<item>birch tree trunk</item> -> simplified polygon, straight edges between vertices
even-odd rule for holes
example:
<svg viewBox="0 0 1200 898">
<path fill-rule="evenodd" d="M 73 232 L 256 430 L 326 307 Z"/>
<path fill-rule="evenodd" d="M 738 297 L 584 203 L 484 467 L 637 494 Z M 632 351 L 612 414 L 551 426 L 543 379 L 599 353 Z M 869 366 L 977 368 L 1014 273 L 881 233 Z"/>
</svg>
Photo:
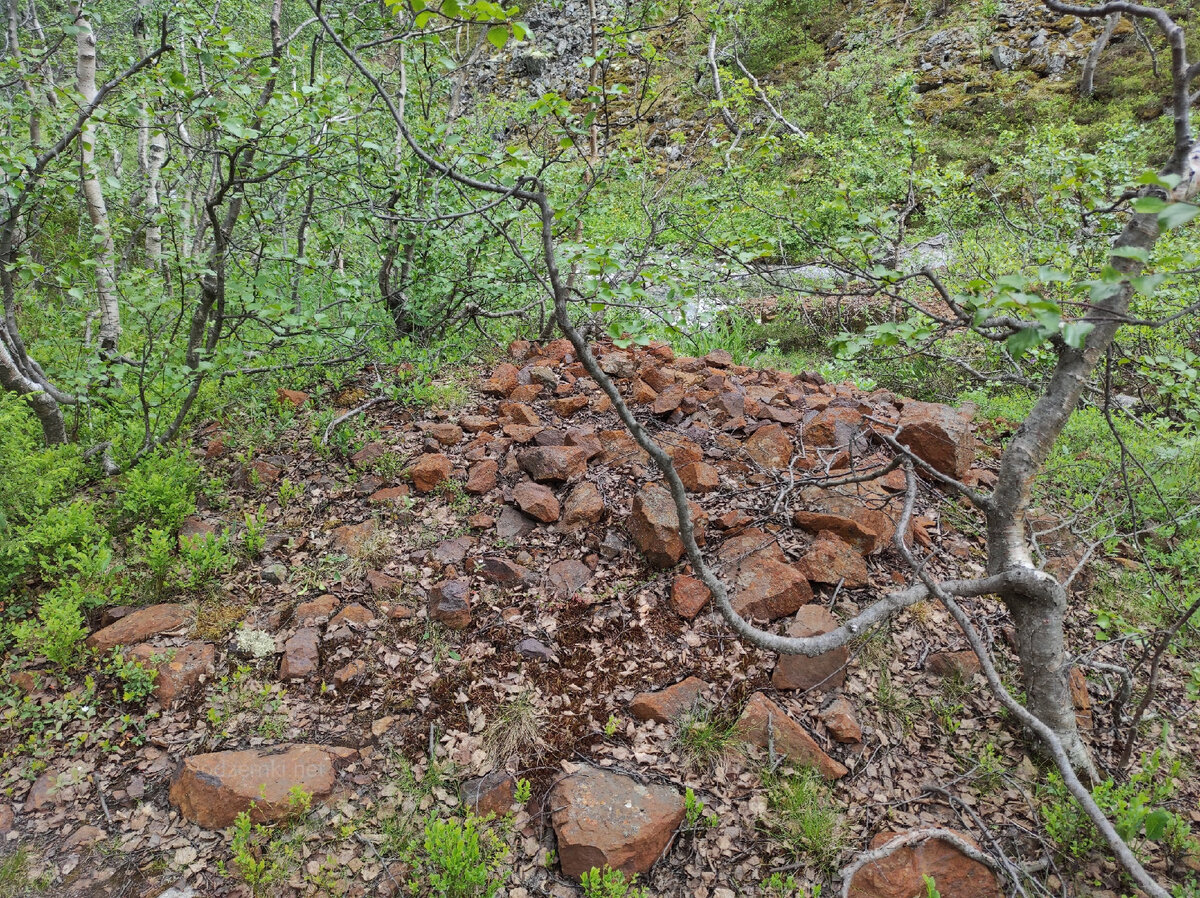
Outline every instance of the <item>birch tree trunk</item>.
<svg viewBox="0 0 1200 898">
<path fill-rule="evenodd" d="M 86 206 L 95 232 L 97 253 L 95 277 L 100 321 L 99 342 L 101 353 L 106 355 L 117 350 L 121 332 L 120 309 L 116 288 L 115 269 L 115 250 L 106 205 L 95 162 L 96 129 L 90 117 L 79 136 L 82 186 Z M 75 0 L 72 6 L 77 29 L 77 88 L 86 105 L 95 99 L 97 90 L 96 75 L 96 40 L 90 21 L 84 14 L 79 0 Z"/>
</svg>

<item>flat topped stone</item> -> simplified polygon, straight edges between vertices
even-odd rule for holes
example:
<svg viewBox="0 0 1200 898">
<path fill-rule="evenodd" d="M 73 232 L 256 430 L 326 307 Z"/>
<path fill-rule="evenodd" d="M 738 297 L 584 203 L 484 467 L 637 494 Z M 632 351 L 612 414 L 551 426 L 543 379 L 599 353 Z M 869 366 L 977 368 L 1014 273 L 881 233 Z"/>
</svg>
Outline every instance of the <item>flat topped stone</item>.
<svg viewBox="0 0 1200 898">
<path fill-rule="evenodd" d="M 252 820 L 261 823 L 283 819 L 293 812 L 293 790 L 302 790 L 317 802 L 329 797 L 334 789 L 337 769 L 357 756 L 355 750 L 330 746 L 299 744 L 271 748 L 218 752 L 185 758 L 170 787 L 170 800 L 187 819 L 207 829 L 221 829 L 231 825 L 240 812 L 249 811 Z"/>
<path fill-rule="evenodd" d="M 849 898 L 904 898 L 926 894 L 925 876 L 932 878 L 939 893 L 949 898 L 998 898 L 1004 894 L 994 873 L 983 864 L 969 857 L 950 841 L 940 838 L 931 838 L 903 846 L 880 860 L 866 864 L 857 871 L 849 884 L 848 891 Z M 897 838 L 898 834 L 887 832 L 878 835 L 872 842 L 872 849 L 880 848 Z M 956 834 L 975 849 L 979 846 L 968 835 Z"/>
<path fill-rule="evenodd" d="M 193 612 L 188 606 L 177 604 L 159 604 L 134 611 L 106 627 L 90 635 L 86 641 L 87 645 L 104 654 L 116 647 L 144 642 L 153 636 L 173 631 L 190 625 L 193 619 Z"/>
<path fill-rule="evenodd" d="M 557 783 L 551 793 L 552 821 L 556 833 L 562 874 L 576 880 L 591 869 L 608 866 L 628 874 L 647 872 L 668 844 L 685 814 L 685 800 L 674 788 L 657 784 L 642 784 L 632 777 L 593 767 L 587 767 Z"/>
</svg>

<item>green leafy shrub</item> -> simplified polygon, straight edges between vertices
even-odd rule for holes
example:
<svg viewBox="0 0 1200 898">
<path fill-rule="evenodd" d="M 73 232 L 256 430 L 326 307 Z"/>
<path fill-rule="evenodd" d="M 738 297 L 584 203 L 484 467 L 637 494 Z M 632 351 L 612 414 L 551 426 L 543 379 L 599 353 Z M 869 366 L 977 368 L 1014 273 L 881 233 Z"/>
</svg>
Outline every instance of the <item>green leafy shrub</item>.
<svg viewBox="0 0 1200 898">
<path fill-rule="evenodd" d="M 146 666 L 136 659 L 127 659 L 119 649 L 113 649 L 105 666 L 105 671 L 117 679 L 120 684 L 119 690 L 113 691 L 122 702 L 138 705 L 144 704 L 152 694 L 158 670 Z"/>
<path fill-rule="evenodd" d="M 148 456 L 127 475 L 119 501 L 120 514 L 129 525 L 140 524 L 152 525 L 171 531 L 177 531 L 184 519 L 195 512 L 195 503 L 199 482 L 199 469 L 191 458 L 183 451 L 169 452 L 162 451 Z"/>
<path fill-rule="evenodd" d="M 1162 806 L 1175 798 L 1174 782 L 1182 771 L 1182 763 L 1174 759 L 1164 771 L 1161 749 L 1156 749 L 1145 762 L 1144 767 L 1120 785 L 1110 778 L 1096 786 L 1092 793 L 1098 805 L 1112 821 L 1119 835 L 1136 850 L 1146 841 L 1159 843 L 1173 854 L 1183 854 L 1194 845 L 1189 822 L 1184 818 Z M 1070 795 L 1058 774 L 1052 772 L 1042 793 L 1040 809 L 1046 831 L 1064 854 L 1079 858 L 1103 847 L 1103 842 L 1090 820 Z"/>
<path fill-rule="evenodd" d="M 25 403 L 10 393 L 0 393 L 0 470 L 4 470 L 4 488 L 0 493 L 0 540 L 4 539 L 6 533 L 32 520 L 47 508 L 63 500 L 81 479 L 84 469 L 79 449 L 74 445 L 43 447 L 40 427 Z"/>
<path fill-rule="evenodd" d="M 650 898 L 647 889 L 635 885 L 638 878 L 636 874 L 627 879 L 623 872 L 606 866 L 603 870 L 593 868 L 581 876 L 581 887 L 586 898 Z"/>
<path fill-rule="evenodd" d="M 188 590 L 200 590 L 210 585 L 222 574 L 232 569 L 236 562 L 235 558 L 228 550 L 229 537 L 226 532 L 219 536 L 199 535 L 180 539 L 180 568 L 175 580 L 175 585 Z"/>
<path fill-rule="evenodd" d="M 82 610 L 87 600 L 78 581 L 67 581 L 43 595 L 35 620 L 24 620 L 12 627 L 12 635 L 20 652 L 32 655 L 40 654 L 53 663 L 62 667 L 72 667 L 81 659 L 84 638 L 89 634 Z"/>
<path fill-rule="evenodd" d="M 426 822 L 422 844 L 423 852 L 413 859 L 414 873 L 409 883 L 413 894 L 438 896 L 442 898 L 492 898 L 508 879 L 502 862 L 507 850 L 493 831 L 481 827 L 479 818 L 469 814 L 463 821 L 432 818 Z"/>
</svg>

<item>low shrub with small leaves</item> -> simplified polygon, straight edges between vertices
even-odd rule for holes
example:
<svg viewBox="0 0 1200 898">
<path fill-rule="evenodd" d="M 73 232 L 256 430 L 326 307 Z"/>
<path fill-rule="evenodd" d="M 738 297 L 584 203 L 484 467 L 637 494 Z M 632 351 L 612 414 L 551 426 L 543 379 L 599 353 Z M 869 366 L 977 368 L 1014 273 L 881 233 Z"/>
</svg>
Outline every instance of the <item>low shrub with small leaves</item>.
<svg viewBox="0 0 1200 898">
<path fill-rule="evenodd" d="M 627 879 L 622 871 L 605 866 L 602 870 L 595 867 L 581 876 L 581 885 L 585 898 L 649 898 L 649 893 L 646 888 L 636 886 L 638 876 L 635 874 Z"/>
</svg>

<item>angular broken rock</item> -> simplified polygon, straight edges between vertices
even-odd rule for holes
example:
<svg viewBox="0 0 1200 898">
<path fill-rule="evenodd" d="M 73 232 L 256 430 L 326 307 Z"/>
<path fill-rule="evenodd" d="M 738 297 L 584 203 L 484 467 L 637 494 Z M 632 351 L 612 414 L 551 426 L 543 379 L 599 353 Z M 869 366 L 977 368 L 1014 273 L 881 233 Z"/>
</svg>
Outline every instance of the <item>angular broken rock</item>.
<svg viewBox="0 0 1200 898">
<path fill-rule="evenodd" d="M 804 728 L 790 717 L 776 704 L 761 693 L 755 693 L 748 702 L 735 729 L 740 738 L 765 750 L 771 744 L 777 754 L 786 756 L 797 763 L 814 768 L 825 778 L 831 780 L 839 779 L 848 772 L 844 766 L 826 754 Z"/>
<path fill-rule="evenodd" d="M 160 703 L 166 707 L 177 699 L 187 697 L 198 685 L 201 678 L 213 672 L 216 654 L 214 645 L 201 642 L 192 642 L 178 648 L 160 649 L 144 643 L 134 647 L 131 651 L 131 656 L 145 665 L 153 664 L 157 673 L 155 684 Z"/>
<path fill-rule="evenodd" d="M 679 575 L 675 580 L 672 586 L 670 601 L 672 609 L 682 617 L 688 620 L 694 619 L 711 597 L 711 592 L 703 582 L 696 578 L 686 575 Z"/>
<path fill-rule="evenodd" d="M 666 723 L 678 718 L 692 707 L 699 695 L 709 685 L 704 681 L 694 676 L 656 692 L 645 692 L 635 696 L 630 705 L 630 713 L 639 720 Z"/>
<path fill-rule="evenodd" d="M 842 696 L 836 696 L 822 708 L 818 715 L 835 741 L 848 744 L 855 744 L 862 742 L 862 729 L 856 717 L 853 706 L 848 699 Z"/>
<path fill-rule="evenodd" d="M 929 672 L 941 677 L 957 677 L 964 680 L 968 680 L 975 674 L 981 672 L 981 666 L 977 655 L 972 649 L 954 652 L 936 652 L 929 655 L 926 662 L 926 667 Z"/>
<path fill-rule="evenodd" d="M 593 571 L 584 563 L 576 559 L 567 559 L 550 565 L 547 574 L 552 591 L 561 597 L 568 597 L 577 592 L 592 579 Z"/>
<path fill-rule="evenodd" d="M 800 572 L 812 582 L 830 585 L 842 584 L 847 590 L 868 586 L 870 582 L 868 570 L 863 556 L 852 546 L 832 531 L 821 531 L 799 564 Z"/>
<path fill-rule="evenodd" d="M 926 894 L 925 876 L 933 880 L 939 893 L 948 898 L 1000 898 L 1004 894 L 994 873 L 985 865 L 968 857 L 957 847 L 944 839 L 932 838 L 901 847 L 880 860 L 863 865 L 850 880 L 848 891 L 849 898 L 907 898 Z M 899 834 L 887 832 L 878 835 L 871 843 L 872 849 L 879 849 L 894 839 Z M 979 847 L 968 835 L 956 834 L 972 847 Z"/>
<path fill-rule="evenodd" d="M 829 490 L 813 487 L 800 490 L 799 499 L 807 507 L 793 511 L 793 524 L 807 532 L 818 534 L 823 531 L 832 532 L 864 554 L 873 554 L 891 543 L 897 525 L 892 516 L 883 510 L 894 497 L 880 486 L 861 484 L 841 491 Z"/>
<path fill-rule="evenodd" d="M 523 657 L 534 660 L 549 661 L 553 659 L 553 650 L 537 639 L 530 637 L 521 641 L 516 648 L 518 653 Z"/>
<path fill-rule="evenodd" d="M 684 553 L 684 545 L 679 533 L 679 521 L 673 498 L 667 490 L 656 483 L 651 482 L 644 485 L 635 498 L 627 525 L 629 531 L 635 543 L 653 566 L 661 568 L 668 568 L 674 565 Z M 703 530 L 698 506 L 690 502 L 697 543 L 703 542 Z"/>
<path fill-rule="evenodd" d="M 775 473 L 788 470 L 793 453 L 793 446 L 782 426 L 776 423 L 761 427 L 742 445 L 745 451 L 757 465 L 769 472 Z"/>
<path fill-rule="evenodd" d="M 521 452 L 517 457 L 519 466 L 535 480 L 541 482 L 563 482 L 577 478 L 585 473 L 587 468 L 587 460 L 585 452 L 579 448 L 565 445 L 539 447 Z"/>
<path fill-rule="evenodd" d="M 685 487 L 690 492 L 708 493 L 720 487 L 720 479 L 718 471 L 709 464 L 699 461 L 693 461 L 679 467 L 677 472 Z"/>
<path fill-rule="evenodd" d="M 309 626 L 329 617 L 339 605 L 339 601 L 334 595 L 324 594 L 314 599 L 302 603 L 294 609 L 293 621 L 301 626 Z"/>
<path fill-rule="evenodd" d="M 218 752 L 186 758 L 171 784 L 169 798 L 185 818 L 207 829 L 220 829 L 230 826 L 241 812 L 248 811 L 252 821 L 262 823 L 280 820 L 295 812 L 293 795 L 298 788 L 318 802 L 330 796 L 336 783 L 336 770 L 358 755 L 353 749 L 301 744 L 263 749 Z"/>
<path fill-rule="evenodd" d="M 544 485 L 528 481 L 524 481 L 512 489 L 512 499 L 523 512 L 542 522 L 550 523 L 558 520 L 561 514 L 561 507 L 552 490 Z"/>
<path fill-rule="evenodd" d="M 830 448 L 845 448 L 852 442 L 863 425 L 862 415 L 857 409 L 842 407 L 830 407 L 820 412 L 804 426 L 803 435 L 806 446 Z"/>
<path fill-rule="evenodd" d="M 183 628 L 190 625 L 193 619 L 193 613 L 189 607 L 179 604 L 160 604 L 137 610 L 123 617 L 112 624 L 90 635 L 85 643 L 101 654 L 106 654 L 114 647 L 144 642 L 151 637 Z"/>
<path fill-rule="evenodd" d="M 669 843 L 685 814 L 685 801 L 675 789 L 657 784 L 643 785 L 632 777 L 593 767 L 587 767 L 558 783 L 551 792 L 552 821 L 557 838 L 562 874 L 576 880 L 593 868 L 610 867 L 628 874 L 645 874 Z"/>
<path fill-rule="evenodd" d="M 467 492 L 475 495 L 486 493 L 495 488 L 498 482 L 499 466 L 496 460 L 490 459 L 484 459 L 477 462 L 470 467 L 465 488 Z"/>
<path fill-rule="evenodd" d="M 377 526 L 373 520 L 367 520 L 357 524 L 348 524 L 340 526 L 332 531 L 331 544 L 334 549 L 343 554 L 350 555 L 356 555 L 374 534 Z"/>
<path fill-rule="evenodd" d="M 471 624 L 470 588 L 465 580 L 449 580 L 434 586 L 429 595 L 428 609 L 429 617 L 442 623 L 451 629 L 459 630 L 464 629 Z"/>
<path fill-rule="evenodd" d="M 968 418 L 957 410 L 941 404 L 909 401 L 904 404 L 900 417 L 896 441 L 910 449 L 912 453 L 940 472 L 960 480 L 966 476 L 975 458 L 975 443 Z"/>
<path fill-rule="evenodd" d="M 432 425 L 427 428 L 426 432 L 439 443 L 444 446 L 453 446 L 458 444 L 463 438 L 463 430 L 460 426 L 449 423 L 438 423 Z"/>
<path fill-rule="evenodd" d="M 335 687 L 340 689 L 353 682 L 363 677 L 367 671 L 367 665 L 365 660 L 361 659 L 354 659 L 335 672 L 332 677 L 332 681 Z"/>
<path fill-rule="evenodd" d="M 781 655 L 772 674 L 772 685 L 781 690 L 795 689 L 831 691 L 841 687 L 845 680 L 845 669 L 848 659 L 848 650 L 844 645 L 815 656 L 798 655 Z M 839 622 L 823 605 L 811 604 L 799 609 L 789 627 L 786 635 L 797 638 L 807 638 L 830 632 L 839 626 Z"/>
<path fill-rule="evenodd" d="M 503 506 L 496 523 L 497 536 L 503 540 L 512 540 L 518 538 L 535 529 L 537 525 L 534 521 L 517 509 L 511 506 Z"/>
<path fill-rule="evenodd" d="M 439 453 L 423 454 L 409 470 L 409 474 L 416 489 L 421 492 L 430 492 L 449 479 L 452 469 L 451 461 L 445 456 Z"/>
<path fill-rule="evenodd" d="M 501 363 L 495 370 L 491 378 L 483 384 L 482 390 L 485 394 L 506 397 L 518 386 L 519 370 L 513 365 L 509 363 Z"/>
<path fill-rule="evenodd" d="M 288 639 L 285 645 L 283 658 L 281 662 L 280 675 L 281 679 L 300 679 L 312 675 L 317 669 L 319 661 L 319 633 L 315 627 L 303 627 Z"/>
<path fill-rule="evenodd" d="M 604 516 L 605 504 L 597 486 L 589 481 L 584 481 L 575 486 L 567 496 L 562 519 L 562 526 L 569 529 L 598 522 Z"/>
<path fill-rule="evenodd" d="M 504 770 L 498 770 L 481 777 L 468 780 L 463 783 L 460 790 L 460 800 L 475 815 L 485 817 L 490 814 L 501 816 L 508 812 L 515 798 L 516 786 L 514 778 Z"/>
<path fill-rule="evenodd" d="M 529 570 L 518 564 L 497 556 L 489 556 L 479 560 L 477 564 L 477 570 L 487 582 L 508 587 L 521 585 L 526 583 L 530 580 L 531 574 Z"/>
<path fill-rule="evenodd" d="M 772 621 L 792 614 L 812 600 L 813 594 L 808 581 L 796 567 L 762 553 L 755 553 L 738 565 L 733 580 L 733 606 L 740 616 Z"/>
</svg>

